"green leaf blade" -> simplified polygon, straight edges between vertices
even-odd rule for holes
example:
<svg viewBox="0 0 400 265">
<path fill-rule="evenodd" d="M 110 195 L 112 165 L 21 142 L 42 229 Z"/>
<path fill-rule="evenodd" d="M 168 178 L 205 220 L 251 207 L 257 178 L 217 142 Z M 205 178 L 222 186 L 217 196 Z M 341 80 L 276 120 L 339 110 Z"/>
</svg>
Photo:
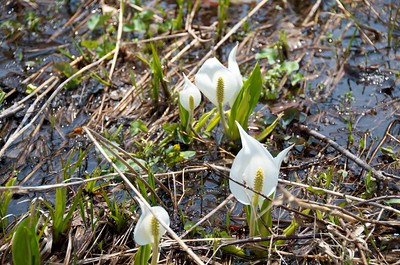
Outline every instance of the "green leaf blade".
<svg viewBox="0 0 400 265">
<path fill-rule="evenodd" d="M 228 123 L 229 123 L 229 128 L 231 128 L 231 138 L 235 140 L 240 137 L 235 121 L 238 121 L 240 125 L 244 128 L 246 128 L 248 123 L 248 119 L 258 102 L 261 94 L 262 86 L 262 80 L 260 68 L 258 62 L 249 77 L 244 83 L 242 88 L 230 112 Z"/>
</svg>

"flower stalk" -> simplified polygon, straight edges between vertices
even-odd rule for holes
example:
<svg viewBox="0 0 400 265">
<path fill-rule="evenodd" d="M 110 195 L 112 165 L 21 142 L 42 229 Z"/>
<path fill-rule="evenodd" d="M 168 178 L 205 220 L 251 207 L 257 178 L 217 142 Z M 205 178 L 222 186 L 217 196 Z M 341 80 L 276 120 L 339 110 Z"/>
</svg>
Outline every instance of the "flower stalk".
<svg viewBox="0 0 400 265">
<path fill-rule="evenodd" d="M 152 256 L 151 265 L 155 265 L 158 263 L 159 257 L 159 243 L 160 239 L 159 235 L 160 231 L 160 225 L 156 218 L 153 215 L 151 222 L 152 229 L 152 233 L 154 238 L 154 242 L 152 244 L 152 248 L 153 252 Z"/>
</svg>

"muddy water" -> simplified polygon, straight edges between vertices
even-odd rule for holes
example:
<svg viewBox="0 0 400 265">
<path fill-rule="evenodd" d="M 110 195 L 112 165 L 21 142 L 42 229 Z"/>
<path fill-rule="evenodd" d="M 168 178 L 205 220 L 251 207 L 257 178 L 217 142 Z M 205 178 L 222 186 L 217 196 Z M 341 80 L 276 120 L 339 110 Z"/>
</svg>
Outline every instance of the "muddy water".
<svg viewBox="0 0 400 265">
<path fill-rule="evenodd" d="M 334 1 L 323 1 L 319 9 L 314 24 L 301 25 L 316 1 L 288 1 L 287 7 L 280 1 L 270 1 L 267 7 L 262 8 L 248 23 L 250 28 L 255 29 L 264 25 L 271 25 L 262 31 L 251 47 L 247 47 L 255 54 L 259 49 L 266 46 L 276 39 L 280 29 L 295 33 L 293 43 L 300 43 L 289 52 L 289 58 L 296 59 L 300 58 L 300 70 L 306 78 L 302 92 L 293 98 L 285 98 L 267 104 L 277 105 L 293 101 L 302 102 L 298 109 L 307 116 L 305 123 L 344 146 L 348 146 L 349 123 L 356 142 L 349 148 L 357 152 L 357 143 L 367 135 L 367 143 L 374 145 L 383 137 L 389 124 L 399 118 L 399 101 L 400 93 L 398 75 L 400 69 L 399 52 L 399 15 L 396 22 L 389 17 L 399 11 L 399 6 L 392 1 L 372 1 L 373 8 L 369 9 L 359 3 L 347 6 L 361 26 L 357 26 L 351 19 L 342 19 L 328 12 L 333 9 L 339 11 Z M 74 54 L 78 54 L 71 42 L 75 32 L 67 30 L 49 43 L 49 39 L 72 15 L 70 7 L 37 1 L 39 6 L 31 6 L 25 2 L 7 6 L 7 12 L 2 12 L 0 19 L 3 26 L 0 38 L 0 87 L 7 93 L 17 89 L 5 100 L 0 109 L 5 109 L 25 96 L 22 81 L 50 61 L 60 61 L 61 56 L 57 48 L 62 47 Z M 95 101 L 100 99 L 98 95 L 88 95 L 81 103 L 82 90 L 78 91 L 64 91 L 57 99 L 51 111 L 57 119 L 55 125 L 48 118 L 42 123 L 40 133 L 27 143 L 23 137 L 14 143 L 0 161 L 0 180 L 2 185 L 12 174 L 16 175 L 23 185 L 38 185 L 55 183 L 61 169 L 60 159 L 69 156 L 75 147 L 88 147 L 88 141 L 80 134 L 65 137 L 75 129 L 87 123 L 91 113 L 79 109 L 90 100 Z M 227 195 L 226 181 L 220 176 L 206 174 L 201 176 L 204 186 L 200 191 L 193 181 L 188 182 L 189 192 L 197 195 L 184 202 L 190 215 L 199 217 L 219 203 Z M 25 112 L 22 111 L 0 121 L 0 145 L 4 144 L 12 131 L 17 127 Z M 30 200 L 37 195 L 43 196 L 51 200 L 52 194 L 40 194 L 18 196 L 12 201 L 9 213 L 17 215 L 26 211 Z M 216 6 L 203 6 L 195 18 L 194 23 L 207 26 L 218 20 Z M 231 27 L 254 7 L 254 3 L 230 6 L 227 26 Z M 91 173 L 98 164 L 97 155 L 93 150 L 76 177 Z M 29 11 L 35 12 L 42 20 L 38 23 L 39 30 L 30 30 L 22 15 Z M 172 17 L 176 6 L 174 1 L 160 1 L 160 6 Z M 198 59 L 213 45 L 209 43 L 204 45 L 204 51 L 195 51 Z M 89 5 L 85 13 L 89 14 L 98 9 L 98 4 Z M 9 29 L 5 22 L 14 20 L 21 24 Z M 228 49 L 221 49 L 221 58 L 226 59 Z M 87 82 L 89 89 L 98 90 L 95 86 L 100 85 Z M 52 75 L 51 71 L 46 68 L 44 75 Z M 392 34 L 392 41 L 388 43 L 389 34 Z M 400 131 L 390 132 L 397 136 Z M 45 17 L 46 13 L 51 14 L 49 19 Z M 241 68 L 250 68 L 243 63 Z M 391 29 L 391 23 L 396 23 L 395 27 Z M 378 11 L 378 18 L 372 10 Z M 371 40 L 369 44 L 364 34 Z M 270 115 L 268 109 L 264 115 Z M 248 60 L 242 57 L 242 61 Z"/>
<path fill-rule="evenodd" d="M 333 135 L 338 134 L 346 127 L 343 121 L 353 119 L 355 128 L 358 133 L 369 131 L 375 136 L 382 137 L 388 124 L 395 119 L 398 112 L 398 100 L 400 93 L 399 88 L 398 71 L 400 67 L 398 51 L 399 39 L 395 35 L 392 43 L 388 47 L 388 26 L 376 19 L 372 19 L 363 12 L 355 11 L 355 15 L 361 25 L 369 25 L 368 37 L 373 40 L 373 45 L 367 45 L 359 32 L 355 32 L 355 26 L 350 27 L 344 35 L 341 43 L 335 43 L 334 39 L 343 34 L 344 25 L 332 31 L 332 37 L 324 41 L 324 45 L 332 49 L 318 52 L 317 57 L 323 58 L 317 65 L 322 68 L 325 63 L 325 71 L 312 81 L 313 87 L 317 87 L 327 77 L 323 74 L 334 76 L 336 71 L 344 64 L 344 75 L 326 98 L 318 103 L 316 107 L 328 112 L 326 121 L 327 125 L 320 126 L 319 129 Z M 388 20 L 388 9 L 390 1 L 374 5 L 375 10 L 382 10 L 381 16 Z M 353 100 L 350 104 L 343 103 L 344 93 L 352 92 Z M 348 60 L 340 59 L 342 49 L 350 49 Z"/>
</svg>

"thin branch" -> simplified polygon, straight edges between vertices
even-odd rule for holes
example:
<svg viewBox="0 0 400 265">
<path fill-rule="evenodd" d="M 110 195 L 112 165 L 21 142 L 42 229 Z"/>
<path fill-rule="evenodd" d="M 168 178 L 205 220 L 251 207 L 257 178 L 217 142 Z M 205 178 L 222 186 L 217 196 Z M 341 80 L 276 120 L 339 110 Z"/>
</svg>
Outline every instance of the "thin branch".
<svg viewBox="0 0 400 265">
<path fill-rule="evenodd" d="M 337 150 L 338 151 L 353 161 L 358 165 L 367 171 L 371 171 L 374 177 L 379 180 L 383 181 L 387 179 L 388 178 L 384 176 L 381 171 L 376 170 L 364 161 L 352 153 L 348 150 L 337 143 L 331 139 L 325 136 L 314 130 L 310 129 L 305 125 L 300 124 L 297 126 L 301 129 L 300 130 L 304 131 L 308 134 L 322 141 L 327 143 Z"/>
</svg>

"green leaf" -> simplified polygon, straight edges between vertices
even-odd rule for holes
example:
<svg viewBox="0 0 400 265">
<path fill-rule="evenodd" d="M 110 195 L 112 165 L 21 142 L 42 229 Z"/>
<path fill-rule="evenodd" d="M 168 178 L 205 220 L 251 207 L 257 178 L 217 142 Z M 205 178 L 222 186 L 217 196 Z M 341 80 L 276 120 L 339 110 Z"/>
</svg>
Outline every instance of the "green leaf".
<svg viewBox="0 0 400 265">
<path fill-rule="evenodd" d="M 286 61 L 281 64 L 281 70 L 286 71 L 289 76 L 292 72 L 293 72 L 298 70 L 299 68 L 299 64 L 295 61 Z"/>
<path fill-rule="evenodd" d="M 283 235 L 288 236 L 293 234 L 299 226 L 295 218 L 294 220 L 292 220 L 289 226 L 284 229 L 283 234 Z M 285 242 L 285 240 L 277 240 L 275 244 L 278 245 L 284 244 Z"/>
<path fill-rule="evenodd" d="M 256 137 L 257 140 L 260 141 L 262 140 L 270 134 L 275 128 L 280 120 L 284 115 L 283 113 L 280 113 L 273 123 L 271 124 L 267 127 L 258 135 Z"/>
<path fill-rule="evenodd" d="M 315 189 L 314 187 L 310 186 L 307 188 L 307 190 L 312 192 L 313 193 L 318 195 L 321 194 L 325 194 L 327 193 L 323 190 Z"/>
<path fill-rule="evenodd" d="M 38 87 L 32 84 L 28 84 L 25 92 L 26 94 L 30 94 L 34 92 L 37 88 Z"/>
<path fill-rule="evenodd" d="M 178 126 L 176 123 L 166 123 L 162 125 L 162 129 L 169 134 L 173 134 L 176 130 Z"/>
<path fill-rule="evenodd" d="M 297 84 L 299 82 L 304 80 L 304 75 L 301 73 L 297 73 L 293 75 L 291 79 L 291 83 L 293 86 Z"/>
<path fill-rule="evenodd" d="M 221 247 L 222 250 L 227 253 L 238 256 L 244 258 L 248 258 L 244 249 L 234 245 L 227 245 L 229 246 L 225 246 Z"/>
<path fill-rule="evenodd" d="M 136 29 L 135 28 L 133 24 L 126 24 L 124 25 L 123 26 L 123 32 L 132 32 Z"/>
<path fill-rule="evenodd" d="M 208 112 L 203 114 L 199 119 L 197 123 L 194 128 L 195 131 L 198 132 L 199 132 L 200 128 L 202 128 L 209 119 L 214 112 L 215 114 L 216 108 L 215 106 L 213 109 Z"/>
<path fill-rule="evenodd" d="M 271 235 L 272 221 L 272 211 L 271 213 L 272 201 L 267 200 L 264 200 L 261 206 L 260 211 L 261 216 L 256 218 L 256 221 L 258 229 L 260 236 L 265 237 L 269 236 Z M 269 244 L 269 242 L 263 242 L 260 244 Z M 253 208 L 250 209 L 253 210 Z"/>
<path fill-rule="evenodd" d="M 67 189 L 65 188 L 59 188 L 57 189 L 56 190 L 55 205 L 54 214 L 52 215 L 53 223 L 53 227 L 54 239 L 57 243 L 59 239 L 60 240 L 61 236 L 63 233 L 63 223 L 64 215 L 66 207 L 66 201 Z"/>
<path fill-rule="evenodd" d="M 383 154 L 392 158 L 392 159 L 396 160 L 396 152 L 393 148 L 392 146 L 389 146 L 385 147 L 381 147 L 380 150 Z"/>
<path fill-rule="evenodd" d="M 9 204 L 13 195 L 12 190 L 8 190 L 1 193 L 0 194 L 0 232 L 2 233 L 6 233 L 6 228 L 8 224 L 8 218 L 3 218 L 6 216 Z M 14 185 L 17 179 L 16 177 L 12 177 L 7 183 L 6 181 L 5 187 L 9 187 Z"/>
<path fill-rule="evenodd" d="M 128 163 L 128 165 L 136 171 L 138 172 L 142 172 L 143 170 L 143 166 L 141 166 L 145 164 L 145 161 L 140 159 L 136 158 L 134 162 L 132 159 L 129 159 L 124 162 L 120 160 L 117 160 L 114 162 L 115 164 L 122 173 L 123 171 L 123 173 L 129 170 L 128 166 L 125 164 Z M 137 164 L 139 163 L 143 164 L 141 165 Z"/>
<path fill-rule="evenodd" d="M 141 12 L 140 13 L 139 15 L 141 20 L 147 22 L 148 22 L 153 18 L 154 14 L 154 12 L 152 10 L 146 9 Z"/>
<path fill-rule="evenodd" d="M 67 189 L 65 188 L 58 188 L 57 190 L 56 188 L 55 207 L 55 214 L 53 222 L 56 224 L 61 223 L 61 222 L 63 218 L 66 207 L 66 201 Z"/>
<path fill-rule="evenodd" d="M 85 40 L 81 42 L 81 46 L 82 46 L 88 49 L 93 49 L 97 48 L 99 44 L 98 41 L 86 40 Z"/>
<path fill-rule="evenodd" d="M 299 226 L 299 225 L 295 219 L 290 223 L 290 225 L 284 229 L 283 234 L 283 235 L 288 236 L 293 234 Z M 286 242 L 284 241 L 286 240 L 278 240 L 277 242 L 276 240 L 276 245 L 280 245 Z M 310 209 L 306 209 L 302 211 L 302 213 L 307 214 L 309 214 L 311 210 Z"/>
<path fill-rule="evenodd" d="M 175 29 L 177 30 L 181 30 L 182 28 L 182 22 L 184 21 L 183 14 L 183 7 L 184 1 L 182 0 L 177 0 L 178 10 L 177 14 L 175 19 L 173 19 L 173 24 Z"/>
<path fill-rule="evenodd" d="M 68 228 L 70 225 L 72 218 L 72 216 L 77 206 L 79 201 L 82 200 L 81 195 L 82 189 L 79 189 L 76 195 L 75 196 L 74 201 L 72 205 L 69 209 L 67 215 L 63 218 L 62 223 L 61 230 L 62 228 L 62 233 L 65 233 Z"/>
<path fill-rule="evenodd" d="M 70 52 L 61 48 L 58 48 L 58 51 L 62 54 L 66 56 L 66 57 L 72 61 L 76 59 Z"/>
<path fill-rule="evenodd" d="M 261 94 L 262 84 L 262 79 L 259 65 L 257 63 L 254 68 L 249 78 L 245 81 L 241 90 L 233 105 L 229 115 L 228 122 L 229 127 L 231 132 L 230 138 L 235 140 L 240 137 L 235 121 L 238 121 L 240 125 L 244 128 L 246 128 L 248 123 L 248 119 L 258 102 Z"/>
<path fill-rule="evenodd" d="M 133 31 L 141 33 L 144 33 L 146 30 L 146 24 L 140 19 L 135 19 L 132 24 L 131 28 L 133 28 Z"/>
<path fill-rule="evenodd" d="M 89 19 L 87 23 L 87 25 L 90 30 L 94 30 L 96 28 L 105 24 L 105 21 L 109 19 L 110 17 L 109 15 L 93 14 Z"/>
<path fill-rule="evenodd" d="M 36 220 L 31 220 L 35 217 L 32 216 L 25 219 L 20 223 L 16 229 L 12 239 L 12 251 L 13 263 L 16 265 L 40 265 L 40 256 L 38 239 L 36 235 Z"/>
<path fill-rule="evenodd" d="M 150 62 L 146 59 L 140 55 L 136 56 L 145 63 L 151 68 L 153 74 L 152 83 L 152 89 L 151 93 L 153 101 L 155 101 L 155 103 L 159 103 L 159 92 L 160 84 L 162 88 L 166 97 L 166 98 L 170 98 L 170 93 L 168 89 L 167 90 L 167 85 L 164 79 L 163 71 L 159 57 L 153 43 L 152 44 L 151 42 L 150 47 L 152 51 L 152 58 L 153 58 L 152 62 Z"/>
<path fill-rule="evenodd" d="M 344 170 L 340 169 L 342 170 L 338 170 L 337 173 L 340 174 L 345 178 L 347 177 L 349 173 L 347 172 L 349 171 Z"/>
<path fill-rule="evenodd" d="M 130 133 L 131 135 L 135 135 L 139 133 L 139 132 L 143 132 L 147 133 L 148 131 L 148 129 L 146 125 L 143 121 L 139 120 L 134 120 L 130 125 Z"/>
<path fill-rule="evenodd" d="M 391 204 L 400 204 L 400 199 L 394 198 L 395 199 L 386 200 L 385 203 L 390 205 Z"/>
<path fill-rule="evenodd" d="M 152 54 L 152 58 L 153 58 L 151 67 L 153 72 L 153 84 L 152 97 L 157 104 L 159 101 L 159 88 L 161 85 L 161 89 L 162 88 L 166 98 L 169 99 L 170 97 L 170 93 L 167 87 L 167 85 L 164 79 L 163 69 L 161 63 L 160 59 L 157 53 L 157 51 L 154 45 L 152 44 L 151 43 Z"/>
<path fill-rule="evenodd" d="M 69 78 L 70 77 L 78 71 L 78 70 L 74 68 L 69 64 L 71 63 L 65 62 L 58 62 L 54 64 L 54 69 L 59 72 L 65 75 L 65 77 Z"/>
<path fill-rule="evenodd" d="M 211 132 L 215 126 L 217 126 L 220 120 L 220 116 L 219 113 L 216 113 L 207 126 L 205 130 L 207 132 Z"/>
<path fill-rule="evenodd" d="M 150 257 L 151 251 L 151 244 L 147 244 L 149 245 L 140 246 L 137 253 L 136 252 L 135 258 L 134 265 L 143 265 L 148 264 L 148 261 Z"/>
<path fill-rule="evenodd" d="M 296 120 L 300 121 L 304 119 L 304 113 L 300 112 L 298 109 L 294 108 L 289 108 L 284 111 L 284 116 L 282 120 L 282 125 L 284 129 L 292 122 L 295 120 Z"/>
<path fill-rule="evenodd" d="M 182 130 L 186 130 L 189 120 L 189 112 L 182 106 L 180 102 L 178 103 L 179 107 L 179 112 L 181 128 Z"/>
<path fill-rule="evenodd" d="M 197 222 L 192 221 L 188 221 L 184 223 L 184 230 L 187 231 L 191 229 L 196 223 Z"/>
<path fill-rule="evenodd" d="M 114 49 L 116 45 L 115 42 L 108 41 L 104 41 L 104 42 L 98 45 L 95 50 L 98 57 L 102 57 L 109 53 L 110 52 Z M 111 54 L 109 58 L 112 58 Z"/>
<path fill-rule="evenodd" d="M 183 159 L 187 159 L 185 160 L 189 159 L 195 155 L 197 153 L 194 151 L 182 151 L 181 153 L 180 151 L 180 155 Z"/>
<path fill-rule="evenodd" d="M 56 63 L 55 63 L 53 68 L 57 71 L 62 74 L 67 78 L 68 78 L 75 74 L 78 70 L 74 68 L 67 62 L 58 62 Z M 78 77 L 74 77 L 65 87 L 67 89 L 74 89 L 81 81 Z"/>
<path fill-rule="evenodd" d="M 276 48 L 265 48 L 260 51 L 260 52 L 256 54 L 255 58 L 256 60 L 261 59 L 267 58 L 269 64 L 275 64 L 278 57 L 279 56 L 278 51 Z"/>
</svg>

